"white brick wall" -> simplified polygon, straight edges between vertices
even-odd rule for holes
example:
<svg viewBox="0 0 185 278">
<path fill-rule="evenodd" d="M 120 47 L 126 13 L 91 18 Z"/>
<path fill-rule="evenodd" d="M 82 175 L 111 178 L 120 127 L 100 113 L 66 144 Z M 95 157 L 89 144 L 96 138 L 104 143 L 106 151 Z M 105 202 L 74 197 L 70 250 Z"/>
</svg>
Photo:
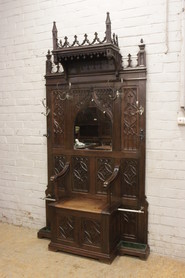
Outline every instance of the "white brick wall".
<svg viewBox="0 0 185 278">
<path fill-rule="evenodd" d="M 45 222 L 45 212 L 44 203 L 40 198 L 44 196 L 47 182 L 46 141 L 42 135 L 45 131 L 45 118 L 41 113 L 44 109 L 40 103 L 45 94 L 45 83 L 44 79 L 45 67 L 45 56 L 48 48 L 52 48 L 51 30 L 53 20 L 57 22 L 60 38 L 67 34 L 69 38 L 76 34 L 80 37 L 87 32 L 91 37 L 96 30 L 103 38 L 105 29 L 105 18 L 107 10 L 111 12 L 112 29 L 118 34 L 122 55 L 126 56 L 130 52 L 135 54 L 138 50 L 137 45 L 142 37 L 146 44 L 148 73 L 147 92 L 147 152 L 146 175 L 146 191 L 149 204 L 149 242 L 152 252 L 185 259 L 185 126 L 177 126 L 177 116 L 180 111 L 180 94 L 182 78 L 182 40 L 184 36 L 182 28 L 182 0 L 169 0 L 169 21 L 166 27 L 166 0 L 141 0 L 127 1 L 119 0 L 115 1 L 97 0 L 31 0 L 10 0 L 1 0 L 0 5 L 0 109 L 0 219 L 7 222 L 37 228 L 44 226 Z M 168 30 L 169 49 L 166 55 L 166 29 Z"/>
</svg>

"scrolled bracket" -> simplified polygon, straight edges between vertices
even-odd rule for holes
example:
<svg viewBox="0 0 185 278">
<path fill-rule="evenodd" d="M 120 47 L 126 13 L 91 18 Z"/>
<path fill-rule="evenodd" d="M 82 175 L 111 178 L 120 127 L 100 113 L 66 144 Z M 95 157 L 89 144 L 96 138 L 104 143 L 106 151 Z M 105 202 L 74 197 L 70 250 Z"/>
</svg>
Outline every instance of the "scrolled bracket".
<svg viewBox="0 0 185 278">
<path fill-rule="evenodd" d="M 120 168 L 119 164 L 118 166 L 117 164 L 114 168 L 112 175 L 103 183 L 103 187 L 107 190 L 107 201 L 109 205 L 110 207 L 111 205 L 111 190 L 114 183 L 118 177 Z"/>
<path fill-rule="evenodd" d="M 107 189 L 109 189 L 114 181 L 115 181 L 118 176 L 120 167 L 119 165 L 116 165 L 114 168 L 112 175 L 103 183 L 103 187 Z"/>
<path fill-rule="evenodd" d="M 66 162 L 66 163 L 62 171 L 59 173 L 55 175 L 50 177 L 50 181 L 53 182 L 57 181 L 58 179 L 64 177 L 67 173 L 70 167 L 70 162 Z"/>
<path fill-rule="evenodd" d="M 68 172 L 70 168 L 70 162 L 66 162 L 64 166 L 64 167 L 61 172 L 55 175 L 50 177 L 50 181 L 53 183 L 54 183 L 55 198 L 57 202 L 59 199 L 59 190 L 58 186 L 57 181 L 62 178 L 65 177 Z"/>
</svg>

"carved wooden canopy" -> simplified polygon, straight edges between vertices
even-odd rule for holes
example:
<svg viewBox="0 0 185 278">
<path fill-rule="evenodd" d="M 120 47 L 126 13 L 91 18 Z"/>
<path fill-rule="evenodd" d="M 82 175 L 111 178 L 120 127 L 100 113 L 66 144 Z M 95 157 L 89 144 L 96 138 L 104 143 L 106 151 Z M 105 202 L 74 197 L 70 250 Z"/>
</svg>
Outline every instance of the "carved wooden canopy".
<svg viewBox="0 0 185 278">
<path fill-rule="evenodd" d="M 58 33 L 55 21 L 52 28 L 53 41 L 53 52 L 52 50 L 54 64 L 57 65 L 57 70 L 55 73 L 60 73 L 60 65 L 62 65 L 64 72 L 64 76 L 67 82 L 70 78 L 70 77 L 96 73 L 107 73 L 114 74 L 117 80 L 121 73 L 131 70 L 136 69 L 140 71 L 143 69 L 145 71 L 146 67 L 145 46 L 141 38 L 141 43 L 139 46 L 139 51 L 136 58 L 137 62 L 133 67 L 132 55 L 128 54 L 127 59 L 126 65 L 123 66 L 123 60 L 122 56 L 120 52 L 118 41 L 118 36 L 113 33 L 112 35 L 111 27 L 111 23 L 109 13 L 107 13 L 106 22 L 106 27 L 105 36 L 101 41 L 96 31 L 94 34 L 94 39 L 90 41 L 86 33 L 82 42 L 79 42 L 77 35 L 74 36 L 74 41 L 71 43 L 69 42 L 67 36 L 64 37 L 63 41 L 58 39 Z M 46 74 L 53 73 L 53 67 L 51 59 L 52 55 L 48 50 L 46 65 Z"/>
<path fill-rule="evenodd" d="M 101 69 L 109 71 L 114 70 L 117 76 L 119 70 L 122 69 L 122 57 L 119 50 L 118 41 L 118 36 L 111 32 L 111 23 L 109 13 L 107 13 L 106 24 L 106 30 L 104 39 L 100 40 L 96 31 L 94 35 L 94 40 L 90 41 L 87 34 L 84 35 L 84 40 L 80 43 L 76 35 L 74 37 L 74 41 L 70 44 L 67 37 L 64 37 L 64 41 L 60 40 L 59 42 L 57 32 L 56 23 L 54 22 L 52 31 L 53 35 L 53 54 L 55 63 L 61 63 L 64 69 L 66 76 L 73 74 L 81 73 L 85 71 L 93 72 L 92 71 L 95 64 L 97 68 L 97 62 L 99 65 L 99 69 Z M 85 67 L 87 64 L 87 60 L 91 65 L 91 69 L 89 65 L 89 68 Z"/>
</svg>

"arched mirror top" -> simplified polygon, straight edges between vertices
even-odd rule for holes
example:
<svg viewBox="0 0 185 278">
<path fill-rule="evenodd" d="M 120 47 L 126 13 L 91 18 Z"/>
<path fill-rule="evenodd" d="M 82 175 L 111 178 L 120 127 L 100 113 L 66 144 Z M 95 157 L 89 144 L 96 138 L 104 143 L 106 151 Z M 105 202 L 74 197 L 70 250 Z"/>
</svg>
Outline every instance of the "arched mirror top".
<svg viewBox="0 0 185 278">
<path fill-rule="evenodd" d="M 74 147 L 75 149 L 96 150 L 104 150 L 111 151 L 112 149 L 112 123 L 110 118 L 106 112 L 105 111 L 101 111 L 98 107 L 94 106 L 92 107 L 87 107 L 80 110 L 77 114 L 74 123 Z"/>
</svg>

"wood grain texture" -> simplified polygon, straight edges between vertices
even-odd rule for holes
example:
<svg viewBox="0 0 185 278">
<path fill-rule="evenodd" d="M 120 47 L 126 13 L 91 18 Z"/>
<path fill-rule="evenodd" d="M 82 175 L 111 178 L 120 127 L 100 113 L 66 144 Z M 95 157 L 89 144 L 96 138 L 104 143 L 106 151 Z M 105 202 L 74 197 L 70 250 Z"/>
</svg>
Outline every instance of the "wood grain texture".
<svg viewBox="0 0 185 278">
<path fill-rule="evenodd" d="M 140 46 L 138 57 L 138 65 L 132 68 L 132 60 L 130 55 L 128 59 L 129 68 L 122 68 L 122 59 L 115 35 L 111 40 L 110 18 L 108 14 L 107 37 L 103 43 L 90 44 L 86 35 L 83 43 L 78 45 L 76 37 L 71 46 L 66 38 L 62 45 L 54 43 L 53 57 L 58 69 L 55 73 L 50 71 L 52 61 L 50 52 L 47 56 L 46 85 L 47 101 L 50 111 L 47 120 L 47 128 L 49 133 L 48 142 L 48 178 L 49 182 L 47 191 L 57 202 L 46 202 L 46 209 L 47 227 L 51 229 L 51 242 L 49 246 L 50 250 L 59 250 L 94 258 L 108 262 L 112 261 L 118 251 L 118 245 L 121 240 L 147 244 L 147 221 L 148 217 L 147 210 L 148 206 L 145 195 L 145 121 L 146 99 L 146 61 L 144 46 Z M 128 212 L 118 212 L 118 207 L 139 210 L 142 205 L 144 212 L 143 216 Z M 58 178 L 65 167 L 66 162 L 71 165 L 61 182 Z M 56 177 L 55 190 L 50 178 L 54 173 Z M 63 66 L 64 72 L 59 72 L 60 64 Z M 54 37 L 56 41 L 56 26 L 54 26 Z M 142 104 L 143 114 L 139 110 Z M 120 250 L 120 254 L 124 254 L 124 250 Z M 97 43 L 99 38 L 95 36 Z M 38 236 L 42 237 L 42 231 Z M 117 165 L 116 175 L 114 172 Z"/>
</svg>

